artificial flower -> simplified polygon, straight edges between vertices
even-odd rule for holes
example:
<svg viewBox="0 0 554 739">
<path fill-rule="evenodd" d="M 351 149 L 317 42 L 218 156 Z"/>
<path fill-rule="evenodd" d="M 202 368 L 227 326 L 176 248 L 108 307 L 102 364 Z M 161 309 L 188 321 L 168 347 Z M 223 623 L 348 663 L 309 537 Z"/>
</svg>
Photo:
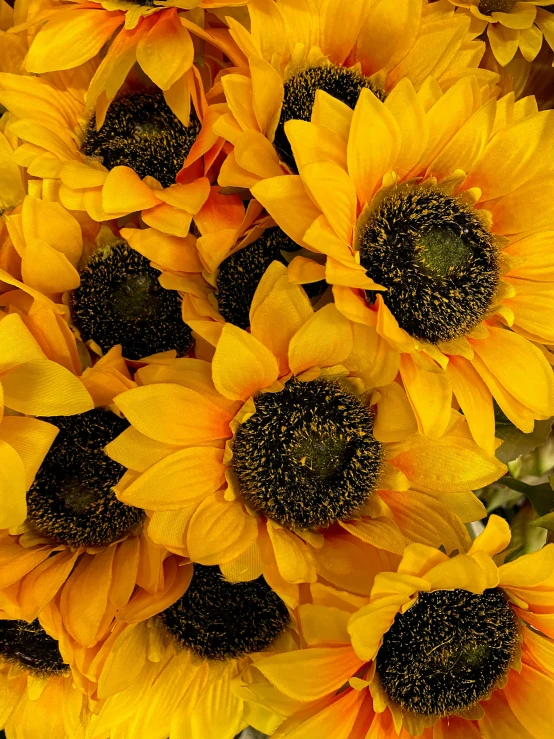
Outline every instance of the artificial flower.
<svg viewBox="0 0 554 739">
<path fill-rule="evenodd" d="M 543 697 L 550 694 L 554 677 L 554 651 L 552 647 L 552 615 L 554 604 L 554 547 L 548 544 L 543 550 L 497 566 L 493 557 L 506 548 L 510 540 L 509 525 L 494 515 L 468 551 L 448 558 L 442 551 L 416 543 L 407 547 L 396 571 L 377 575 L 369 600 L 314 585 L 312 602 L 299 608 L 300 628 L 306 643 L 304 648 L 258 660 L 237 688 L 238 695 L 260 701 L 285 715 L 292 713 L 272 737 L 316 739 L 323 733 L 336 739 L 392 738 L 422 736 L 426 739 L 495 739 L 500 736 L 512 739 L 548 739 L 554 715 Z"/>
</svg>

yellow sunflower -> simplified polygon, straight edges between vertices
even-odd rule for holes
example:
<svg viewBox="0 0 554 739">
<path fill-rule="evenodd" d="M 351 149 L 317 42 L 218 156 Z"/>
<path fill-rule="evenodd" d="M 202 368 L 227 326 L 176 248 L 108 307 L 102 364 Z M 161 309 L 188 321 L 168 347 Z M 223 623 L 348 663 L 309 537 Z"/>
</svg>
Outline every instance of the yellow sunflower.
<svg viewBox="0 0 554 739">
<path fill-rule="evenodd" d="M 91 720 L 88 736 L 93 739 L 107 735 L 147 739 L 184 735 L 190 739 L 232 739 L 250 723 L 270 733 L 279 720 L 268 710 L 248 705 L 232 693 L 231 681 L 254 660 L 268 654 L 296 648 L 298 642 L 291 613 L 283 601 L 261 578 L 253 582 L 233 584 L 225 581 L 217 568 L 195 565 L 191 583 L 185 594 L 157 617 L 116 626 L 98 676 L 97 707 Z"/>
<path fill-rule="evenodd" d="M 299 617 L 305 648 L 259 659 L 244 676 L 236 692 L 290 716 L 273 735 L 274 739 L 317 739 L 323 735 L 338 739 L 395 738 L 454 739 L 549 739 L 554 718 L 553 704 L 545 698 L 554 690 L 554 649 L 552 645 L 554 602 L 554 546 L 498 566 L 493 558 L 510 543 L 509 525 L 494 515 L 466 553 L 449 557 L 441 551 L 415 543 L 407 547 L 397 571 L 378 574 L 369 600 L 314 585 L 312 603 L 300 606 Z"/>
<path fill-rule="evenodd" d="M 197 138 L 206 106 L 201 85 L 195 95 L 195 107 L 189 118 L 190 106 L 178 119 L 168 106 L 159 90 L 129 88 L 114 100 L 102 117 L 88 115 L 83 98 L 90 83 L 91 66 L 58 75 L 64 84 L 57 85 L 44 78 L 0 73 L 0 102 L 13 114 L 6 129 L 23 142 L 14 152 L 13 160 L 34 177 L 54 180 L 58 187 L 57 197 L 70 211 L 86 211 L 94 221 L 106 221 L 139 211 L 145 223 L 183 236 L 187 234 L 192 215 L 198 212 L 210 193 L 209 180 L 201 174 L 188 179 L 190 171 L 185 172 L 183 183 L 178 176 Z"/>
<path fill-rule="evenodd" d="M 262 574 L 279 584 L 315 581 L 317 553 L 323 555 L 326 540 L 346 531 L 368 543 L 391 552 L 401 553 L 407 540 L 444 544 L 449 551 L 465 545 L 468 534 L 453 511 L 466 521 L 482 517 L 483 508 L 471 491 L 500 477 L 506 468 L 471 441 L 465 420 L 454 411 L 447 435 L 434 442 L 421 435 L 404 390 L 392 381 L 398 369 L 392 364 L 373 371 L 383 343 L 365 326 L 352 327 L 332 304 L 314 312 L 304 291 L 288 282 L 285 266 L 275 261 L 264 275 L 254 297 L 250 313 L 251 334 L 229 323 L 190 322 L 192 327 L 216 345 L 212 363 L 196 359 L 179 359 L 168 365 L 154 365 L 138 370 L 134 379 L 142 385 L 115 398 L 116 405 L 132 425 L 106 448 L 109 455 L 129 469 L 115 489 L 120 501 L 149 511 L 148 535 L 153 541 L 204 565 L 219 565 L 231 580 L 249 580 Z"/>
<path fill-rule="evenodd" d="M 550 47 L 554 49 L 554 19 L 550 11 L 542 7 L 552 5 L 551 0 L 449 0 L 450 3 L 458 8 L 457 13 L 469 17 L 471 21 L 471 30 L 478 36 L 486 31 L 491 50 L 499 64 L 506 66 L 514 57 L 518 49 L 525 60 L 531 62 L 536 58 L 541 48 L 544 38 Z"/>
<path fill-rule="evenodd" d="M 38 620 L 28 623 L 23 620 L 0 620 L 0 726 L 10 739 L 51 739 L 55 737 L 65 737 L 73 739 L 83 739 L 90 715 L 85 695 L 75 685 L 75 674 L 62 657 L 55 639 L 46 631 Z"/>
<path fill-rule="evenodd" d="M 419 0 L 384 0 L 357 0 L 349 4 L 348 23 L 344 21 L 344 3 L 340 0 L 332 0 L 323 4 L 308 0 L 291 3 L 284 0 L 251 0 L 248 5 L 251 22 L 250 33 L 238 22 L 229 19 L 230 31 L 237 45 L 248 60 L 248 67 L 238 69 L 222 77 L 221 81 L 229 109 L 215 124 L 214 130 L 234 145 L 222 167 L 219 182 L 222 186 L 251 187 L 255 182 L 295 169 L 294 158 L 284 130 L 285 123 L 292 119 L 309 120 L 316 90 L 324 90 L 353 108 L 361 90 L 368 88 L 382 99 L 406 76 L 418 90 L 430 74 L 442 88 L 447 89 L 462 77 L 470 75 L 484 86 L 493 85 L 497 75 L 478 68 L 485 46 L 469 32 L 469 19 L 458 16 L 446 6 Z"/>
<path fill-rule="evenodd" d="M 332 285 L 336 307 L 353 322 L 373 328 L 384 341 L 385 350 L 398 356 L 400 374 L 421 431 L 438 439 L 449 422 L 452 393 L 456 397 L 476 441 L 491 453 L 494 448 L 493 397 L 510 421 L 526 433 L 531 431 L 535 420 L 554 416 L 554 376 L 538 344 L 553 344 L 554 295 L 551 253 L 554 180 L 550 164 L 554 140 L 552 111 L 537 112 L 533 97 L 514 103 L 512 95 L 484 103 L 476 81 L 464 79 L 443 95 L 433 84 L 417 94 L 409 80 L 401 81 L 383 104 L 370 90 L 363 90 L 354 111 L 326 93 L 318 92 L 311 122 L 291 121 L 286 126 L 300 174 L 269 178 L 251 189 L 280 227 L 309 250 L 325 257 L 324 265 L 299 256 L 289 266 L 289 278 L 300 283 L 324 279 Z"/>
<path fill-rule="evenodd" d="M 170 604 L 183 593 L 192 574 L 181 566 L 181 558 L 150 542 L 143 531 L 143 511 L 120 503 L 111 490 L 125 469 L 105 455 L 103 447 L 127 427 L 128 423 L 107 409 L 97 408 L 71 416 L 48 416 L 42 424 L 53 430 L 54 440 L 38 469 L 35 463 L 26 498 L 26 519 L 21 525 L 0 531 L 0 606 L 11 618 L 16 613 L 31 621 L 55 598 L 66 629 L 73 640 L 84 647 L 92 646 L 105 637 L 113 616 L 138 612 L 152 615 Z M 3 517 L 14 510 L 16 503 L 3 500 Z M 29 422 L 30 432 L 37 436 L 32 419 L 21 419 Z M 25 431 L 17 425 L 15 431 Z"/>
<path fill-rule="evenodd" d="M 163 91 L 166 102 L 176 115 L 188 119 L 187 111 L 198 71 L 194 66 L 195 49 L 192 35 L 217 44 L 218 34 L 209 35 L 203 28 L 205 11 L 213 8 L 244 5 L 248 0 L 166 0 L 162 3 L 116 0 L 93 0 L 89 2 L 70 1 L 33 13 L 26 23 L 15 27 L 13 32 L 34 25 L 42 24 L 31 45 L 26 60 L 26 71 L 39 74 L 74 69 L 95 58 L 106 44 L 110 42 L 106 52 L 91 82 L 87 95 L 87 108 L 96 109 L 98 118 L 116 96 L 126 77 L 136 63 L 157 87 Z M 229 46 L 223 40 L 223 48 Z"/>
</svg>

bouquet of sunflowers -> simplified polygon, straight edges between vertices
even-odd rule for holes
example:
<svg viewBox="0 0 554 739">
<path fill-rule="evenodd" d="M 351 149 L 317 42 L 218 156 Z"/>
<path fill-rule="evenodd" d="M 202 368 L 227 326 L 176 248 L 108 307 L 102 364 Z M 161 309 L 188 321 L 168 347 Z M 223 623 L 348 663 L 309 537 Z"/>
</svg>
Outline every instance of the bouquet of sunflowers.
<svg viewBox="0 0 554 739">
<path fill-rule="evenodd" d="M 554 0 L 14 0 L 0 0 L 0 725 L 8 739 L 230 739 L 239 735 L 297 739 L 549 739 L 554 735 L 554 542 L 554 292 Z"/>
</svg>

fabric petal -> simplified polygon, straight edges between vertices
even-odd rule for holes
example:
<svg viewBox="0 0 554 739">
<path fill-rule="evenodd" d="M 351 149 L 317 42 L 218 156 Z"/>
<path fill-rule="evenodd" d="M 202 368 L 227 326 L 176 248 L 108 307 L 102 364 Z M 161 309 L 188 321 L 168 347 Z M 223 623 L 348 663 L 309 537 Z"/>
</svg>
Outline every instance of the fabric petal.
<svg viewBox="0 0 554 739">
<path fill-rule="evenodd" d="M 328 367 L 339 364 L 349 356 L 353 346 L 352 331 L 346 318 L 332 305 L 327 305 L 315 313 L 296 333 L 290 341 L 289 356 L 289 365 L 293 373 L 297 375 L 307 369 L 314 367 Z"/>
</svg>

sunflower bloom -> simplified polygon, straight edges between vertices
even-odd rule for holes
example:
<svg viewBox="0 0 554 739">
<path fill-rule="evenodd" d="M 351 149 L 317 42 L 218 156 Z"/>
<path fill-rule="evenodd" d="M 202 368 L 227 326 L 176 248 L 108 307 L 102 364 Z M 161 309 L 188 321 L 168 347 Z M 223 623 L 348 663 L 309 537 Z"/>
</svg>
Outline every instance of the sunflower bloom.
<svg viewBox="0 0 554 739">
<path fill-rule="evenodd" d="M 216 344 L 212 364 L 198 359 L 176 360 L 172 365 L 141 368 L 134 377 L 142 386 L 115 397 L 115 403 L 132 425 L 106 448 L 109 455 L 129 469 L 115 488 L 120 501 L 149 511 L 148 534 L 153 541 L 204 565 L 220 564 L 227 578 L 246 581 L 262 574 L 293 584 L 316 579 L 316 551 L 324 549 L 326 538 L 345 530 L 371 545 L 400 554 L 407 540 L 432 541 L 451 550 L 465 545 L 467 535 L 450 506 L 466 521 L 482 516 L 481 505 L 469 491 L 500 477 L 505 467 L 470 441 L 465 421 L 454 412 L 448 434 L 436 443 L 417 433 L 417 424 L 403 389 L 397 383 L 387 386 L 397 373 L 394 364 L 372 376 L 373 358 L 380 350 L 364 326 L 357 334 L 332 304 L 314 312 L 304 291 L 288 282 L 286 268 L 275 261 L 265 274 L 254 297 L 250 314 L 251 334 L 231 324 L 191 322 L 191 327 Z M 377 385 L 381 390 L 370 398 L 369 391 Z"/>
<path fill-rule="evenodd" d="M 266 704 L 291 715 L 273 735 L 277 739 L 318 738 L 323 730 L 337 739 L 378 736 L 387 739 L 417 736 L 433 739 L 465 737 L 495 739 L 500 724 L 505 739 L 547 739 L 553 718 L 552 709 L 543 699 L 553 689 L 552 610 L 554 606 L 554 547 L 550 544 L 543 550 L 497 567 L 492 557 L 509 545 L 510 533 L 507 523 L 494 515 L 466 553 L 449 557 L 439 550 L 416 544 L 408 546 L 396 571 L 377 575 L 369 600 L 313 585 L 313 603 L 300 607 L 300 621 L 306 647 L 261 659 L 248 673 L 238 695 L 263 696 Z"/>
<path fill-rule="evenodd" d="M 182 735 L 195 739 L 231 739 L 250 723 L 270 733 L 279 722 L 273 713 L 261 707 L 254 709 L 233 693 L 230 683 L 255 660 L 265 655 L 297 648 L 297 638 L 289 610 L 283 601 L 261 578 L 253 582 L 234 584 L 224 581 L 218 568 L 195 565 L 191 583 L 184 596 L 154 618 L 116 625 L 98 679 L 98 708 L 90 721 L 89 736 L 94 739 L 111 730 L 140 739 L 156 736 Z"/>
<path fill-rule="evenodd" d="M 59 184 L 58 196 L 61 203 L 70 211 L 86 211 L 92 219 L 99 222 L 121 217 L 139 211 L 145 223 L 183 236 L 187 235 L 192 217 L 201 207 L 209 195 L 209 181 L 203 175 L 179 184 L 178 175 L 200 131 L 200 121 L 196 113 L 179 120 L 168 107 L 159 91 L 133 91 L 118 97 L 101 118 L 88 115 L 83 97 L 90 81 L 89 74 L 65 73 L 68 88 L 58 87 L 41 78 L 7 74 L 0 74 L 0 101 L 13 114 L 7 129 L 23 141 L 12 157 L 34 177 L 56 180 Z M 205 101 L 198 104 L 199 114 L 205 109 Z"/>
<path fill-rule="evenodd" d="M 525 432 L 531 432 L 535 420 L 554 415 L 554 375 L 538 344 L 552 344 L 554 337 L 550 317 L 554 311 L 550 251 L 552 203 L 549 196 L 554 184 L 549 162 L 554 143 L 552 111 L 537 112 L 533 98 L 514 103 L 512 96 L 483 104 L 476 83 L 463 79 L 443 95 L 416 93 L 409 79 L 404 81 L 382 102 L 370 90 L 363 90 L 354 112 L 330 95 L 318 92 L 311 122 L 291 121 L 286 127 L 299 169 L 299 175 L 272 178 L 254 185 L 252 192 L 275 220 L 296 242 L 325 257 L 325 264 L 314 264 L 313 260 L 298 256 L 289 266 L 290 279 L 301 283 L 324 279 L 332 286 L 336 306 L 350 321 L 373 327 L 399 359 L 400 375 L 422 432 L 438 439 L 449 422 L 452 393 L 456 397 L 476 441 L 491 453 L 494 448 L 493 397 L 511 422 Z M 541 209 L 527 208 L 530 199 Z"/>
<path fill-rule="evenodd" d="M 459 9 L 456 13 L 465 15 L 471 19 L 471 29 L 477 36 L 485 32 L 493 54 L 500 65 L 504 66 L 511 62 L 518 50 L 526 61 L 531 62 L 536 58 L 541 48 L 544 38 L 550 47 L 554 49 L 554 21 L 551 12 L 541 6 L 552 5 L 548 0 L 448 0 Z"/>
<path fill-rule="evenodd" d="M 311 0 L 292 3 L 278 1 L 252 0 L 248 5 L 251 22 L 250 34 L 240 23 L 229 20 L 231 34 L 238 47 L 248 60 L 248 67 L 226 75 L 221 80 L 230 111 L 215 123 L 214 130 L 233 144 L 233 149 L 222 166 L 219 181 L 221 186 L 250 187 L 261 179 L 273 177 L 291 170 L 296 171 L 293 153 L 284 131 L 285 122 L 292 119 L 309 120 L 316 90 L 323 89 L 353 109 L 361 89 L 369 88 L 383 99 L 402 78 L 409 78 L 418 90 L 430 74 L 444 90 L 462 77 L 471 75 L 485 85 L 494 84 L 497 75 L 478 68 L 484 49 L 483 43 L 474 39 L 475 34 L 469 34 L 469 20 L 428 1 L 407 0 L 400 5 L 394 1 L 358 0 L 350 4 L 348 23 L 343 23 L 344 4 L 338 0 L 325 3 L 321 8 Z"/>
</svg>

